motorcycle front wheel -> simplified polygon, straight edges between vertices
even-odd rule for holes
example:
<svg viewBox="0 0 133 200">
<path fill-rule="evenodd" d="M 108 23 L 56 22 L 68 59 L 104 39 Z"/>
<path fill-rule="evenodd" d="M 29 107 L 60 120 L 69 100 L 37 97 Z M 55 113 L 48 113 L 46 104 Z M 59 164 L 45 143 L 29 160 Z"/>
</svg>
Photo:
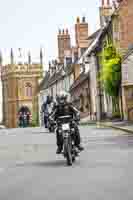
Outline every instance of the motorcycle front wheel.
<svg viewBox="0 0 133 200">
<path fill-rule="evenodd" d="M 70 166 L 71 166 L 73 161 L 72 162 L 73 158 L 72 160 L 71 147 L 71 143 L 70 138 L 66 138 L 64 142 L 64 146 L 65 156 L 67 160 L 67 165 Z"/>
</svg>

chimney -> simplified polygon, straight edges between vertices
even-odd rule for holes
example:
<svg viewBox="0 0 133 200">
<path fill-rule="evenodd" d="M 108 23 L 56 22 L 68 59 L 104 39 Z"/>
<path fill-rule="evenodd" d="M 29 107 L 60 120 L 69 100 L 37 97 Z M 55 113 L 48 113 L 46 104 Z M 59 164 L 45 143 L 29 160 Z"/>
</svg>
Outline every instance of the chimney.
<svg viewBox="0 0 133 200">
<path fill-rule="evenodd" d="M 77 17 L 77 20 L 75 26 L 75 30 L 76 46 L 78 48 L 87 48 L 88 46 L 88 23 L 86 21 L 85 17 L 82 18 L 82 22 L 81 23 L 79 17 Z"/>
<path fill-rule="evenodd" d="M 71 48 L 71 40 L 70 35 L 68 29 L 64 30 L 63 28 L 62 32 L 60 31 L 59 30 L 58 37 L 58 56 L 60 63 L 62 63 L 63 65 L 64 59 L 64 53 L 66 50 L 70 50 Z"/>
<path fill-rule="evenodd" d="M 107 0 L 107 5 L 109 8 L 110 4 L 110 0 Z"/>
<path fill-rule="evenodd" d="M 105 4 L 105 0 L 101 0 L 102 2 L 101 1 L 102 4 L 100 8 L 99 7 L 100 21 L 101 28 L 102 27 L 109 21 L 110 17 L 112 14 L 113 10 L 111 5 L 110 0 L 106 0 L 106 2 Z"/>
</svg>

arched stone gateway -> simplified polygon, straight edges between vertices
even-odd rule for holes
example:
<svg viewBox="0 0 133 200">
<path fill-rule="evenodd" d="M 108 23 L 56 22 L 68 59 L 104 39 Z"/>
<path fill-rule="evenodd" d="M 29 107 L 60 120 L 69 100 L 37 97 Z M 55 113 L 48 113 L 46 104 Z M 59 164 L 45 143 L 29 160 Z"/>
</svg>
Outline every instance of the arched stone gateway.
<svg viewBox="0 0 133 200">
<path fill-rule="evenodd" d="M 19 109 L 18 113 L 21 113 L 19 112 L 23 113 L 27 113 L 31 114 L 30 110 L 27 106 L 23 106 Z"/>
</svg>

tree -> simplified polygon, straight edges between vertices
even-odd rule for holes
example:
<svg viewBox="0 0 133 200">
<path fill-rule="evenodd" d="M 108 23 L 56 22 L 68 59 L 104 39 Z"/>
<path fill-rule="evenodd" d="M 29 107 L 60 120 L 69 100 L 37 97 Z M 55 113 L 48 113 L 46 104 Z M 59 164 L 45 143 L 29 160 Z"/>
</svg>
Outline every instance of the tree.
<svg viewBox="0 0 133 200">
<path fill-rule="evenodd" d="M 120 111 L 119 106 L 119 98 L 121 82 L 121 57 L 118 52 L 117 52 L 115 47 L 111 44 L 111 45 L 106 46 L 103 52 L 101 57 L 102 57 L 101 61 L 102 65 L 102 67 L 100 75 L 100 79 L 101 81 L 106 94 L 110 96 L 112 98 L 113 108 L 113 113 L 118 112 Z"/>
</svg>

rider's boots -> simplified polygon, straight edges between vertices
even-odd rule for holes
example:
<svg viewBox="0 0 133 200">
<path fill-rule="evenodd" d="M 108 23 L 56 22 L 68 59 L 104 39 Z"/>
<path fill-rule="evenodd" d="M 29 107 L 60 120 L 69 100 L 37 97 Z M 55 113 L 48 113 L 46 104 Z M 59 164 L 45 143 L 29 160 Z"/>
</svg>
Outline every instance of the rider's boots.
<svg viewBox="0 0 133 200">
<path fill-rule="evenodd" d="M 77 147 L 79 151 L 83 151 L 84 149 L 83 145 L 82 147 L 81 144 L 80 144 L 78 145 L 77 146 Z"/>
<path fill-rule="evenodd" d="M 62 150 L 62 147 L 60 146 L 58 146 L 56 153 L 57 154 L 61 154 Z"/>
</svg>

